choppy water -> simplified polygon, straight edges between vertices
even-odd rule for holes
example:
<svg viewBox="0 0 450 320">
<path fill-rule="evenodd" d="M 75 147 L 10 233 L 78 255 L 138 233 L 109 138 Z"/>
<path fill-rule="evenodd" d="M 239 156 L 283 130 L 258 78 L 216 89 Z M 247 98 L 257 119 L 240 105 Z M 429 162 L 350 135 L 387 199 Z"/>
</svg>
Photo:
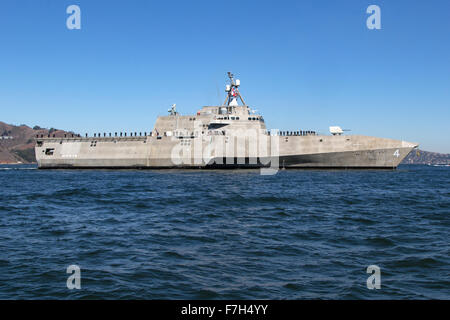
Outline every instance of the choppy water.
<svg viewBox="0 0 450 320">
<path fill-rule="evenodd" d="M 450 167 L 404 166 L 395 171 L 283 171 L 274 176 L 261 176 L 258 171 L 46 171 L 37 170 L 31 166 L 14 166 L 2 165 L 0 172 L 0 298 L 59 298 L 234 299 L 302 299 L 306 298 L 359 299 L 450 298 L 450 214 Z M 370 290 L 366 288 L 367 266 L 374 264 L 381 268 L 381 290 Z M 73 263 L 81 267 L 81 290 L 68 290 L 66 268 Z"/>
</svg>

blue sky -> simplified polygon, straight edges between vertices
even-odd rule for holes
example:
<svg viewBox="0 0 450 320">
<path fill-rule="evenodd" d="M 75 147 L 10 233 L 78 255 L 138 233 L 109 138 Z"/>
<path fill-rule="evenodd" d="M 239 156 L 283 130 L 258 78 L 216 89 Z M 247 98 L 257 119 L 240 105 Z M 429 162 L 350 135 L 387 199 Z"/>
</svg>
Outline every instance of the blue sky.
<svg viewBox="0 0 450 320">
<path fill-rule="evenodd" d="M 127 1 L 1 0 L 0 8 L 0 122 L 54 127 L 79 132 L 150 131 L 158 115 L 166 114 L 171 104 L 175 103 L 182 114 L 195 113 L 202 105 L 215 105 L 223 102 L 227 71 L 233 71 L 241 81 L 241 91 L 247 103 L 264 115 L 268 127 L 286 130 L 313 130 L 328 134 L 329 125 L 339 125 L 352 133 L 400 139 L 420 143 L 422 149 L 450 153 L 450 1 L 396 1 L 363 0 L 326 1 L 322 0 L 298 1 L 171 1 L 131 0 Z M 66 9 L 71 3 L 81 7 L 81 30 L 68 30 L 66 26 Z M 381 7 L 381 30 L 369 30 L 366 26 L 366 9 L 371 3 Z"/>
</svg>

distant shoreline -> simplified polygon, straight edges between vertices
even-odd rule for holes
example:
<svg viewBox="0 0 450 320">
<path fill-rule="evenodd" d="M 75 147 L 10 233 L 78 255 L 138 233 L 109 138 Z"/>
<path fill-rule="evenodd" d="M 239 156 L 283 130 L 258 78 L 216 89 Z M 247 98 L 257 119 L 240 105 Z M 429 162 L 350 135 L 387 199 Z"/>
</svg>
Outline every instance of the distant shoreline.
<svg viewBox="0 0 450 320">
<path fill-rule="evenodd" d="M 17 165 L 32 164 L 37 164 L 37 162 L 0 162 L 0 165 Z"/>
</svg>

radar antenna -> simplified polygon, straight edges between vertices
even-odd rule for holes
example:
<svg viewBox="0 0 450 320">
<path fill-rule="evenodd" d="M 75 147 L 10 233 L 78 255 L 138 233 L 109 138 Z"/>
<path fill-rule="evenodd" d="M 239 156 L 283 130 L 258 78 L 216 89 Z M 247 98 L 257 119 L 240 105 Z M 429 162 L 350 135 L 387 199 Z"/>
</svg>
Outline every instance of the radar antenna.
<svg viewBox="0 0 450 320">
<path fill-rule="evenodd" d="M 168 109 L 169 114 L 172 115 L 178 115 L 178 112 L 176 110 L 176 104 L 173 104 L 170 109 Z"/>
<path fill-rule="evenodd" d="M 244 106 L 246 105 L 240 93 L 238 88 L 240 85 L 240 80 L 238 79 L 234 80 L 234 75 L 230 72 L 228 72 L 228 76 L 230 80 L 230 84 L 226 86 L 227 97 L 226 98 L 223 105 L 226 106 L 237 106 L 237 98 L 239 98 Z"/>
</svg>

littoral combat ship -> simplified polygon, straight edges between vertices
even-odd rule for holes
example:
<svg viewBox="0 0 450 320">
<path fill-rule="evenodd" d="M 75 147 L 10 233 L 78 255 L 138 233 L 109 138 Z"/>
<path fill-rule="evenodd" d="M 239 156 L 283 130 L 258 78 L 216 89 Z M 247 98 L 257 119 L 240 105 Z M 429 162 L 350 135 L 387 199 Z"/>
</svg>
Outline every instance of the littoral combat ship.
<svg viewBox="0 0 450 320">
<path fill-rule="evenodd" d="M 356 135 L 346 135 L 339 126 L 330 126 L 330 134 L 321 134 L 307 130 L 291 131 L 267 130 L 264 119 L 247 105 L 240 93 L 240 81 L 228 72 L 230 82 L 226 87 L 227 96 L 222 106 L 204 106 L 194 115 L 179 115 L 174 104 L 166 116 L 158 116 L 152 132 L 116 133 L 97 133 L 92 136 L 68 135 L 57 137 L 55 135 L 37 136 L 35 149 L 38 168 L 214 168 L 261 168 L 265 169 L 294 168 L 354 168 L 358 169 L 387 168 L 396 168 L 399 164 L 418 144 L 391 139 Z"/>
</svg>

